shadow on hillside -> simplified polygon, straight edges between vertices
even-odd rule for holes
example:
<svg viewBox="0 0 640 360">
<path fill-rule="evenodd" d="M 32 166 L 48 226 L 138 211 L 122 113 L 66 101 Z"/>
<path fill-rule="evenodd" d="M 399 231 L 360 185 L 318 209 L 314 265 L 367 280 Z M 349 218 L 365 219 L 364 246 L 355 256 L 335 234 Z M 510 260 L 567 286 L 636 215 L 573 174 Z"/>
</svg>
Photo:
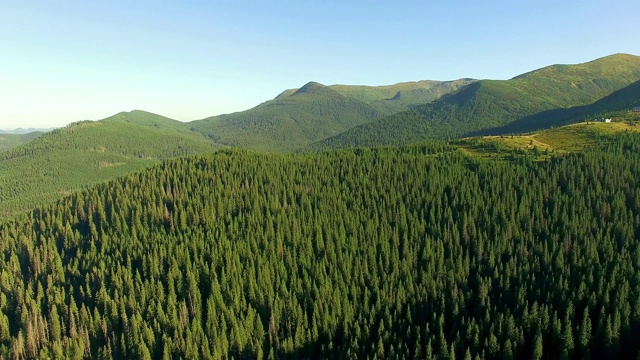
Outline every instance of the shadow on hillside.
<svg viewBox="0 0 640 360">
<path fill-rule="evenodd" d="M 522 118 L 502 126 L 472 132 L 465 135 L 466 136 L 504 135 L 505 134 L 530 132 L 552 127 L 566 125 L 577 122 L 591 120 L 599 114 L 607 112 L 625 110 L 633 107 L 640 103 L 640 80 L 626 87 L 616 91 L 592 104 L 567 108 L 549 110 Z"/>
</svg>

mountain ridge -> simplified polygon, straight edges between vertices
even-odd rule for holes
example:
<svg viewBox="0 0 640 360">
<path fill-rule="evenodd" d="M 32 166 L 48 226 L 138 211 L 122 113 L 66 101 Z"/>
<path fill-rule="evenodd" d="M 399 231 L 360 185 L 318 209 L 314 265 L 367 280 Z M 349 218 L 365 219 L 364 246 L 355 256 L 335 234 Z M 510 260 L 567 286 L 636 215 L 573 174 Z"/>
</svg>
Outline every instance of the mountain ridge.
<svg viewBox="0 0 640 360">
<path fill-rule="evenodd" d="M 210 137 L 213 141 L 226 145 L 266 151 L 292 151 L 329 136 L 337 134 L 352 127 L 383 116 L 379 111 L 365 103 L 344 96 L 317 82 L 310 82 L 288 96 L 275 98 L 246 111 L 216 116 L 188 123 L 191 130 L 200 132 Z"/>
<path fill-rule="evenodd" d="M 359 126 L 312 146 L 318 148 L 388 145 L 395 145 L 436 138 L 441 139 L 462 136 L 487 129 L 500 127 L 527 117 L 532 121 L 537 119 L 532 115 L 557 109 L 589 105 L 635 82 L 640 80 L 640 56 L 620 54 L 605 57 L 586 63 L 574 65 L 563 65 L 565 77 L 549 77 L 550 72 L 555 72 L 556 66 L 539 69 L 509 80 L 480 80 L 463 87 L 430 103 Z M 533 128 L 535 124 L 528 124 L 527 128 Z"/>
</svg>

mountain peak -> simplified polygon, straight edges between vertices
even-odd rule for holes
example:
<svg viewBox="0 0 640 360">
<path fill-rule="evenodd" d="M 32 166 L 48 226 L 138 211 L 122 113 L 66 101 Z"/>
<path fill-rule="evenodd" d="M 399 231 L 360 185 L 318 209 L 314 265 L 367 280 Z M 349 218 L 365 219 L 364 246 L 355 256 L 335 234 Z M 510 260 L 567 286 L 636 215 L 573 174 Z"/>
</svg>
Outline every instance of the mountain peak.
<svg viewBox="0 0 640 360">
<path fill-rule="evenodd" d="M 337 93 L 326 86 L 318 82 L 310 81 L 302 87 L 293 93 L 292 95 L 309 94 L 335 94 Z"/>
</svg>

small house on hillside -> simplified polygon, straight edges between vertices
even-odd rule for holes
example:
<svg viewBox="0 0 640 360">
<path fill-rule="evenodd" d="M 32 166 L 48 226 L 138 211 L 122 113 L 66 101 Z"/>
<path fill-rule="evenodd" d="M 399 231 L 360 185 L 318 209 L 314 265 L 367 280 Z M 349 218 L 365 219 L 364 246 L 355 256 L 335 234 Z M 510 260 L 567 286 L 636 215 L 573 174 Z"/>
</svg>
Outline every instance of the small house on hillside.
<svg viewBox="0 0 640 360">
<path fill-rule="evenodd" d="M 598 118 L 593 121 L 598 122 L 603 122 L 608 123 L 612 122 L 613 119 L 609 118 Z"/>
<path fill-rule="evenodd" d="M 605 123 L 609 123 L 613 121 L 612 120 L 611 118 L 605 118 L 604 121 Z"/>
</svg>

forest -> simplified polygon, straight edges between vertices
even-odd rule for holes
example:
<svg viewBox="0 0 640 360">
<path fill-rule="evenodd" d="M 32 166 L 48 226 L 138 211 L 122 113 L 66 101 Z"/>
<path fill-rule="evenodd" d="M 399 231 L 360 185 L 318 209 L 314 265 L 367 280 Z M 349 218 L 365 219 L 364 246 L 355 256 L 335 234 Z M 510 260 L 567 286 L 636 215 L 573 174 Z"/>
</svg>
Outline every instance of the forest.
<svg viewBox="0 0 640 360">
<path fill-rule="evenodd" d="M 69 195 L 48 206 L 0 223 L 0 357 L 19 359 L 151 359 L 304 358 L 394 359 L 635 358 L 640 352 L 640 205 L 640 133 L 627 132 L 599 138 L 597 144 L 582 152 L 555 155 L 541 162 L 526 154 L 516 154 L 508 160 L 471 157 L 443 141 L 391 148 L 354 149 L 308 154 L 262 154 L 239 150 L 228 150 L 167 160 L 154 167 Z"/>
</svg>

